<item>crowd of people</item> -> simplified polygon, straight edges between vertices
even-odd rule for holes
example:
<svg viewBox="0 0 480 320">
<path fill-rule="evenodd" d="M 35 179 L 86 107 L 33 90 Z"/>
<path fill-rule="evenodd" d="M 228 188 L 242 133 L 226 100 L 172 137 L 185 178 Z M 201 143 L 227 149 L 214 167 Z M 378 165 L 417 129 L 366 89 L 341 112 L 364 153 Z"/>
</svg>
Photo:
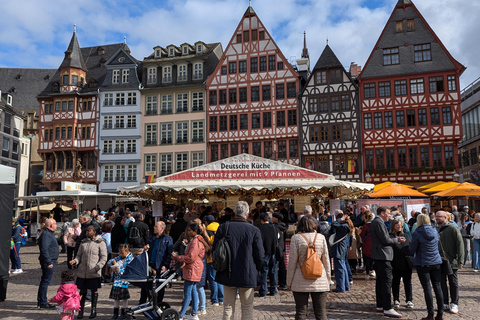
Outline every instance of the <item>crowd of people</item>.
<svg viewBox="0 0 480 320">
<path fill-rule="evenodd" d="M 375 280 L 376 310 L 389 317 L 403 317 L 397 310 L 401 303 L 400 284 L 403 280 L 405 307 L 413 308 L 412 274 L 415 269 L 422 286 L 427 307 L 427 315 L 423 320 L 442 320 L 444 312 L 458 313 L 459 299 L 458 272 L 470 259 L 475 273 L 479 268 L 480 244 L 480 212 L 471 216 L 467 207 L 460 213 L 454 205 L 451 213 L 441 209 L 431 214 L 426 207 L 420 212 L 411 212 L 410 220 L 398 207 L 377 207 L 374 213 L 366 206 L 354 206 L 345 211 L 337 210 L 333 212 L 321 205 L 315 211 L 307 204 L 301 214 L 296 215 L 286 203 L 280 202 L 276 208 L 267 208 L 259 200 L 252 211 L 248 202 L 239 201 L 233 209 L 225 208 L 220 216 L 212 212 L 212 208 L 202 205 L 196 210 L 179 211 L 155 222 L 151 215 L 114 208 L 105 213 L 97 208 L 81 214 L 79 218 L 68 221 L 58 205 L 45 220 L 37 241 L 40 253 L 39 259 L 42 272 L 37 297 L 38 309 L 52 309 L 58 307 L 50 302 L 61 304 L 60 312 L 64 320 L 73 319 L 74 311 L 78 311 L 78 319 L 83 318 L 88 299 L 91 306 L 89 319 L 95 318 L 97 314 L 98 291 L 104 283 L 112 283 L 109 298 L 113 300 L 113 319 L 125 319 L 130 297 L 128 282 L 121 280 L 122 273 L 135 256 L 147 252 L 151 268 L 158 274 L 162 274 L 175 264 L 180 265 L 183 282 L 183 302 L 179 312 L 181 319 L 198 319 L 199 315 L 207 315 L 207 306 L 223 306 L 223 319 L 233 319 L 235 314 L 235 301 L 240 299 L 242 319 L 253 319 L 253 299 L 277 295 L 278 290 L 292 290 L 295 303 L 295 319 L 306 319 L 308 301 L 311 296 L 315 319 L 327 319 L 327 293 L 340 294 L 351 289 L 354 273 L 365 273 L 365 280 Z M 62 284 L 56 297 L 47 300 L 47 292 L 60 254 L 59 243 L 54 235 L 59 221 L 64 221 L 60 244 L 62 252 L 66 252 L 68 269 L 62 273 Z M 23 216 L 12 221 L 11 273 L 21 273 L 20 250 L 23 237 L 27 236 L 23 225 L 26 220 Z M 230 248 L 229 267 L 221 270 L 215 265 L 213 253 L 226 240 Z M 316 252 L 319 274 L 306 276 L 304 264 L 310 263 L 309 250 Z M 141 289 L 139 305 L 152 298 L 148 290 Z M 157 295 L 157 302 L 161 302 L 165 296 L 163 288 Z M 210 292 L 208 301 L 205 290 L 207 284 Z M 434 307 L 432 287 L 436 297 L 436 308 Z M 288 237 L 290 250 L 286 256 Z M 297 228 L 289 228 L 294 222 Z"/>
</svg>

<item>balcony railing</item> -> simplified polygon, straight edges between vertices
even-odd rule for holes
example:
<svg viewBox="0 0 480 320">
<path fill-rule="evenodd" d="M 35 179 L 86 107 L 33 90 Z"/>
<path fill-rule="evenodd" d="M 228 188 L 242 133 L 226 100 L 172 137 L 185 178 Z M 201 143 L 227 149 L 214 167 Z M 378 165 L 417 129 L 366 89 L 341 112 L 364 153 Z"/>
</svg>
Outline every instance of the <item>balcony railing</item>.
<svg viewBox="0 0 480 320">
<path fill-rule="evenodd" d="M 147 109 L 146 111 L 146 115 L 156 115 L 157 113 L 157 109 Z"/>
<path fill-rule="evenodd" d="M 177 138 L 176 141 L 177 144 L 181 144 L 188 143 L 188 139 L 186 138 Z"/>
<path fill-rule="evenodd" d="M 145 143 L 146 146 L 152 146 L 157 145 L 157 140 L 149 140 L 147 139 Z"/>
<path fill-rule="evenodd" d="M 196 138 L 192 138 L 192 143 L 202 143 L 204 142 L 204 138 L 202 137 L 198 137 Z"/>
<path fill-rule="evenodd" d="M 172 139 L 170 138 L 168 139 L 162 139 L 161 142 L 162 145 L 168 145 L 172 144 Z"/>
</svg>

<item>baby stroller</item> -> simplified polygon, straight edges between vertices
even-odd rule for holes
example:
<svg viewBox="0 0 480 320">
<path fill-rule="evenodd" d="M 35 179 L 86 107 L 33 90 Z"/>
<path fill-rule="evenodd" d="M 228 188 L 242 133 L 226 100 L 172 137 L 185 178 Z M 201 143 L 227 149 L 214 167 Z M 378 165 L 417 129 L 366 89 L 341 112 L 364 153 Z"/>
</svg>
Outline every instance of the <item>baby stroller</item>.
<svg viewBox="0 0 480 320">
<path fill-rule="evenodd" d="M 169 303 L 163 302 L 157 303 L 157 295 L 159 291 L 167 286 L 176 279 L 179 268 L 177 268 L 178 264 L 157 277 L 149 271 L 148 254 L 145 252 L 140 255 L 136 256 L 126 267 L 121 279 L 137 287 L 148 290 L 152 298 L 150 301 L 130 308 L 127 312 L 127 319 L 135 319 L 135 315 L 143 314 L 147 318 L 151 320 L 176 320 L 180 319 L 178 311 L 170 307 Z"/>
</svg>

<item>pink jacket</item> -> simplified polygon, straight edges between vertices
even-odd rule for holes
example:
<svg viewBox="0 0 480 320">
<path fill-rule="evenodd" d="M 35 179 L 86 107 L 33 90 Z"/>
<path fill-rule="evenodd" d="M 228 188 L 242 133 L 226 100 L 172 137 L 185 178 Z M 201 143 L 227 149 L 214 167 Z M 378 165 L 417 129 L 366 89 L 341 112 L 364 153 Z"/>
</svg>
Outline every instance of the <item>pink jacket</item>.
<svg viewBox="0 0 480 320">
<path fill-rule="evenodd" d="M 203 243 L 198 238 L 202 236 L 195 236 L 190 242 L 187 247 L 185 254 L 177 257 L 177 260 L 181 262 L 185 262 L 182 273 L 184 279 L 189 281 L 196 282 L 200 281 L 202 276 L 203 270 L 204 268 L 202 260 L 205 254 L 205 247 Z"/>
<path fill-rule="evenodd" d="M 63 311 L 71 310 L 75 310 L 80 311 L 80 296 L 77 290 L 77 286 L 71 282 L 69 283 L 61 284 L 57 292 L 57 295 L 51 299 L 51 303 L 52 302 L 63 305 Z"/>
<path fill-rule="evenodd" d="M 76 240 L 77 236 L 81 234 L 81 228 L 79 227 L 76 228 L 72 227 L 68 227 L 65 232 L 64 234 L 63 241 L 64 239 L 64 244 L 69 247 L 75 247 L 76 243 Z"/>
</svg>

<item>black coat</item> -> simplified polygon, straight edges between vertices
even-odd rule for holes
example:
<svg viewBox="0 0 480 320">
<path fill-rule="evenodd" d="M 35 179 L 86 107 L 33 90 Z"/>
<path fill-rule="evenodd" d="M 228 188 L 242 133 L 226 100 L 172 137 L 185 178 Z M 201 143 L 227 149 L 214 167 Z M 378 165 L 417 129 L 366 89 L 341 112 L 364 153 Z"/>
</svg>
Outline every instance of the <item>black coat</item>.
<svg viewBox="0 0 480 320">
<path fill-rule="evenodd" d="M 149 236 L 149 228 L 147 224 L 141 220 L 136 220 L 138 221 L 132 222 L 128 225 L 127 232 L 128 242 L 132 249 L 133 248 L 143 248 L 147 243 Z M 132 228 L 134 228 L 135 226 L 138 230 L 140 238 L 130 238 L 130 232 Z"/>
<path fill-rule="evenodd" d="M 237 218 L 234 218 L 228 223 L 229 227 L 228 234 L 230 245 L 232 261 L 231 262 L 231 276 L 229 276 L 229 271 L 217 272 L 215 280 L 219 283 L 228 286 L 237 287 L 252 288 L 256 287 L 258 271 L 261 270 L 262 263 L 264 259 L 264 250 L 260 232 L 258 228 L 248 223 L 245 219 Z M 227 224 L 222 224 L 218 229 L 215 236 L 213 247 L 214 252 L 219 240 L 224 238 Z"/>
<path fill-rule="evenodd" d="M 184 232 L 187 226 L 187 222 L 183 219 L 185 218 L 177 218 L 176 222 L 172 224 L 169 233 L 169 235 L 172 237 L 173 243 L 177 243 L 176 242 L 181 234 Z"/>
<path fill-rule="evenodd" d="M 121 244 L 125 244 L 127 235 L 124 227 L 121 223 L 122 219 L 122 217 L 118 216 L 115 220 L 115 224 L 111 232 L 111 242 L 112 252 L 118 252 L 118 246 Z"/>
<path fill-rule="evenodd" d="M 399 235 L 405 237 L 406 241 L 402 243 L 396 243 L 392 246 L 393 248 L 394 256 L 392 262 L 392 266 L 394 270 L 409 270 L 411 269 L 408 264 L 406 260 L 408 255 L 409 256 L 411 257 L 413 262 L 413 256 L 409 251 L 409 246 L 411 241 L 409 236 L 404 234 Z M 389 234 L 391 238 L 395 239 L 397 236 L 390 233 L 391 234 Z"/>
<path fill-rule="evenodd" d="M 265 255 L 272 255 L 276 253 L 276 249 L 278 244 L 278 239 L 279 233 L 277 228 L 271 224 L 270 223 L 260 224 L 259 228 L 261 235 L 262 240 L 265 253 Z"/>
<path fill-rule="evenodd" d="M 45 228 L 45 230 L 41 234 L 38 241 L 40 252 L 39 261 L 48 263 L 47 265 L 55 264 L 58 258 L 59 254 L 59 247 L 56 239 L 53 233 L 50 229 Z"/>
</svg>

